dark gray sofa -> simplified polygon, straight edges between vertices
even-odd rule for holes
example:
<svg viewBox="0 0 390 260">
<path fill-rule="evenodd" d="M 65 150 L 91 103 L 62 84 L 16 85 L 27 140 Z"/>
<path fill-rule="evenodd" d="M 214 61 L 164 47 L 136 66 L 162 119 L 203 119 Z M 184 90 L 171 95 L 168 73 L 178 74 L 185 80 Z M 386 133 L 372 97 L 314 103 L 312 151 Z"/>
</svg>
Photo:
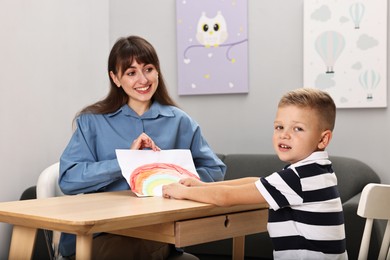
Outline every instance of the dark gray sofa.
<svg viewBox="0 0 390 260">
<path fill-rule="evenodd" d="M 333 164 L 333 168 L 338 178 L 338 183 L 345 216 L 345 224 L 348 254 L 350 259 L 357 259 L 362 235 L 364 227 L 365 220 L 356 214 L 361 191 L 366 184 L 371 183 L 380 183 L 380 178 L 367 164 L 355 159 L 337 156 L 330 157 Z M 284 167 L 285 163 L 281 162 L 276 155 L 266 154 L 217 154 L 227 166 L 227 171 L 225 179 L 232 179 L 250 176 L 266 176 Z M 202 260 L 215 259 L 231 259 L 232 245 L 231 239 L 203 244 L 184 248 L 186 251 L 196 255 Z M 246 236 L 245 247 L 245 259 L 272 259 L 272 245 L 268 233 Z M 378 229 L 373 229 L 373 241 L 369 259 L 377 259 L 377 254 L 379 246 L 377 236 L 380 236 Z"/>
</svg>

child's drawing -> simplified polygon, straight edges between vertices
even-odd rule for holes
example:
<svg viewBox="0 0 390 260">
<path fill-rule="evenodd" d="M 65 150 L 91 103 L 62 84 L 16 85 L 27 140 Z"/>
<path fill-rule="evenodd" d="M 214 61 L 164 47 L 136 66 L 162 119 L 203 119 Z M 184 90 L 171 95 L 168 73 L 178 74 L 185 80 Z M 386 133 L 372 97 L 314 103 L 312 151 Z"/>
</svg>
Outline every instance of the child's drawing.
<svg viewBox="0 0 390 260">
<path fill-rule="evenodd" d="M 121 168 L 122 174 L 127 181 L 132 191 L 138 196 L 162 196 L 162 186 L 174 182 L 178 182 L 180 178 L 190 177 L 199 178 L 195 168 L 190 150 L 164 150 L 155 152 L 150 150 L 122 150 L 118 149 L 116 152 L 118 162 Z"/>
<path fill-rule="evenodd" d="M 137 168 L 131 173 L 129 183 L 130 181 L 130 186 L 133 192 L 140 196 L 161 196 L 161 186 L 174 182 L 178 182 L 182 178 L 186 177 L 190 177 L 199 178 L 198 176 L 185 169 L 180 166 L 175 164 L 163 163 L 152 163 L 150 164 L 143 165 Z"/>
</svg>

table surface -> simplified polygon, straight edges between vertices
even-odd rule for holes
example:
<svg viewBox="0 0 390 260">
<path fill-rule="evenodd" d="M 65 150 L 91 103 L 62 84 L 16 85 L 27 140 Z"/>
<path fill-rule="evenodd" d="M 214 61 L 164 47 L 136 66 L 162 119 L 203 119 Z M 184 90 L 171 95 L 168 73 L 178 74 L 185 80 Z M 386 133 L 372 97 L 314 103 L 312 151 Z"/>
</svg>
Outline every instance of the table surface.
<svg viewBox="0 0 390 260">
<path fill-rule="evenodd" d="M 0 202 L 0 222 L 4 222 L 16 225 L 30 227 L 36 227 L 53 230 L 59 230 L 65 232 L 77 234 L 90 234 L 98 232 L 105 232 L 135 227 L 146 226 L 160 223 L 176 221 L 236 212 L 267 208 L 266 204 L 242 205 L 227 207 L 219 207 L 214 205 L 185 200 L 181 200 L 167 199 L 159 197 L 138 197 L 130 191 L 122 191 L 118 192 L 108 192 L 89 194 L 56 197 L 44 199 L 37 199 L 20 201 L 4 202 Z"/>
</svg>

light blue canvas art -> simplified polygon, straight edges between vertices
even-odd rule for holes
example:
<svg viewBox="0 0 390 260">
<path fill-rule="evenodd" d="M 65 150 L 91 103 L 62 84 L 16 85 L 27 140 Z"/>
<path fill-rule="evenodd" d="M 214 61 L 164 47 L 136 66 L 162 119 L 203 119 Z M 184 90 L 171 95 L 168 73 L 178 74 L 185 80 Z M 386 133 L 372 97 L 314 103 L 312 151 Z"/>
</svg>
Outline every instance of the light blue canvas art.
<svg viewBox="0 0 390 260">
<path fill-rule="evenodd" d="M 304 86 L 319 88 L 324 90 L 331 94 L 338 108 L 352 108 L 387 107 L 387 0 L 378 0 L 374 1 L 366 0 L 304 0 Z"/>
<path fill-rule="evenodd" d="M 177 48 L 178 70 L 178 95 L 218 94 L 237 93 L 248 93 L 248 46 L 247 23 L 247 0 L 176 0 L 177 28 Z"/>
</svg>

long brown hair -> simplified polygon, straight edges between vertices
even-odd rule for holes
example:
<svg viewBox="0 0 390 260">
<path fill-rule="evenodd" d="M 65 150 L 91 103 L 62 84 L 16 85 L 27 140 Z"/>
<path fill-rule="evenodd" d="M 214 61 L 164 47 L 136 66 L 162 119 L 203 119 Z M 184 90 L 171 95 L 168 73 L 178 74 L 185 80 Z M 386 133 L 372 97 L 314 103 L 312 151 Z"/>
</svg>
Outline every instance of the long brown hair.
<svg viewBox="0 0 390 260">
<path fill-rule="evenodd" d="M 155 93 L 152 98 L 152 101 L 158 101 L 160 104 L 167 105 L 177 106 L 168 93 L 164 79 L 161 72 L 159 60 L 156 52 L 153 46 L 146 40 L 138 36 L 130 36 L 128 37 L 118 39 L 111 50 L 108 61 L 108 76 L 110 80 L 110 89 L 108 95 L 103 99 L 82 109 L 76 116 L 86 113 L 101 114 L 105 114 L 114 112 L 128 102 L 128 96 L 125 92 L 122 87 L 117 87 L 110 76 L 110 70 L 117 76 L 117 73 L 126 71 L 131 65 L 134 59 L 141 64 L 151 64 L 156 67 L 159 77 L 159 84 Z"/>
</svg>

